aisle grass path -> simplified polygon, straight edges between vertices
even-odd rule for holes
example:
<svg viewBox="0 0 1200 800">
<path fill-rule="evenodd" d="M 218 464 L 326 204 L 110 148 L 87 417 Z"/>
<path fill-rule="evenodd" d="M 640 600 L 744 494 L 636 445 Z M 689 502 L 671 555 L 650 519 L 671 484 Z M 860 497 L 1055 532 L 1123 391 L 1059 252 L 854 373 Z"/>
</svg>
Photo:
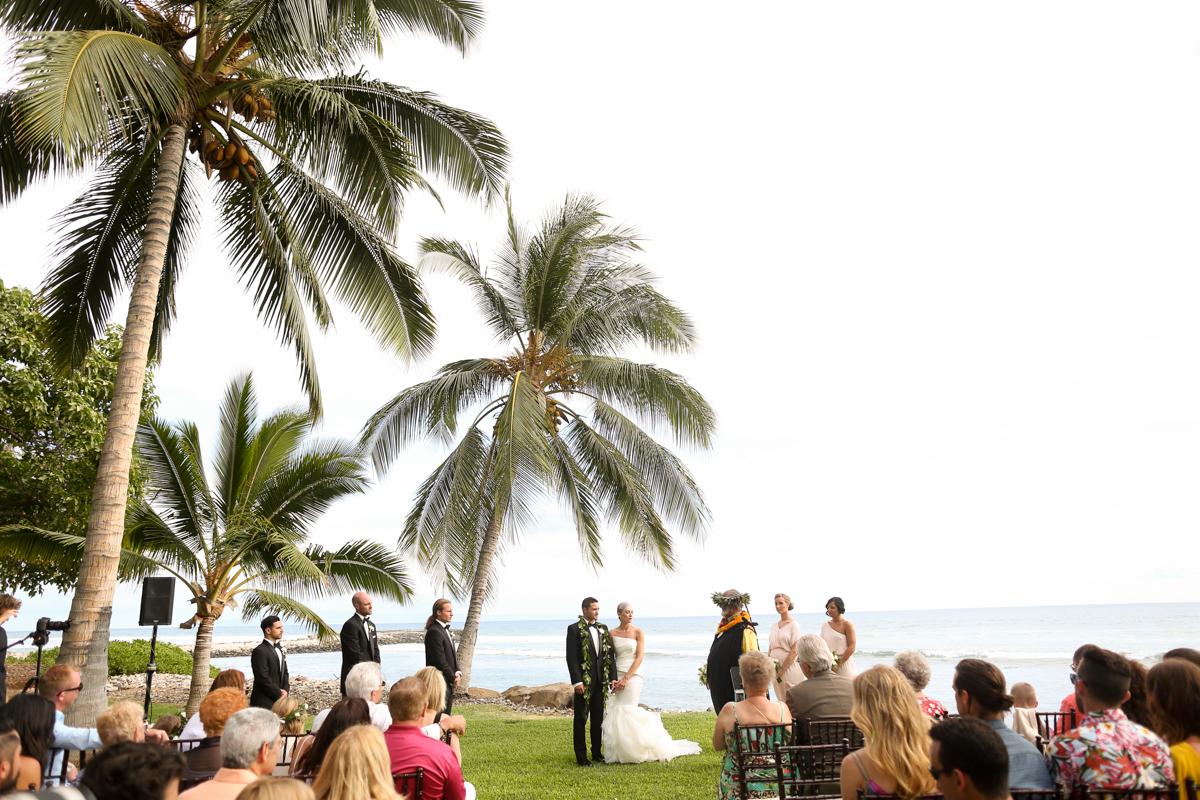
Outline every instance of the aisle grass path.
<svg viewBox="0 0 1200 800">
<path fill-rule="evenodd" d="M 573 753 L 571 717 L 544 717 L 519 714 L 506 707 L 479 705 L 454 708 L 467 719 L 467 735 L 462 742 L 465 778 L 476 786 L 480 800 L 635 800 L 641 798 L 663 798 L 667 800 L 698 800 L 716 797 L 722 755 L 712 749 L 711 738 L 716 716 L 709 713 L 685 713 L 663 714 L 663 722 L 673 738 L 699 742 L 702 754 L 677 758 L 671 762 L 658 762 L 633 765 L 597 764 L 591 768 L 577 767 Z"/>
</svg>

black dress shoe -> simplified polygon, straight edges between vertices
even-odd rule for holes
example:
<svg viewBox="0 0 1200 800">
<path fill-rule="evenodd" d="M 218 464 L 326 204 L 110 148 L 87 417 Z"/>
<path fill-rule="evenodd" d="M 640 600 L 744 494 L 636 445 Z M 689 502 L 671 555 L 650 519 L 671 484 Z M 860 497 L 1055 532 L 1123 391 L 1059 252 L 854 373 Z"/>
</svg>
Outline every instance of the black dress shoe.
<svg viewBox="0 0 1200 800">
<path fill-rule="evenodd" d="M 589 767 L 593 766 L 592 761 L 582 760 L 577 762 L 578 766 L 583 767 Z"/>
</svg>

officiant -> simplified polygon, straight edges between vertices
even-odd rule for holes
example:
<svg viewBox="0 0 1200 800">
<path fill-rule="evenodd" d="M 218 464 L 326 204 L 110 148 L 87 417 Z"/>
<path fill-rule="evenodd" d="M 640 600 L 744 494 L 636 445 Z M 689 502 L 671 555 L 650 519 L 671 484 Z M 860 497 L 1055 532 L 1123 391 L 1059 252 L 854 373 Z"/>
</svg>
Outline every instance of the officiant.
<svg viewBox="0 0 1200 800">
<path fill-rule="evenodd" d="M 719 715 L 725 704 L 735 701 L 735 692 L 731 669 L 735 668 L 741 655 L 746 652 L 759 649 L 755 628 L 757 623 L 753 622 L 744 607 L 750 602 L 750 596 L 734 589 L 712 595 L 712 602 L 720 608 L 722 616 L 708 656 L 707 667 L 708 686 L 713 704 L 713 711 Z"/>
</svg>

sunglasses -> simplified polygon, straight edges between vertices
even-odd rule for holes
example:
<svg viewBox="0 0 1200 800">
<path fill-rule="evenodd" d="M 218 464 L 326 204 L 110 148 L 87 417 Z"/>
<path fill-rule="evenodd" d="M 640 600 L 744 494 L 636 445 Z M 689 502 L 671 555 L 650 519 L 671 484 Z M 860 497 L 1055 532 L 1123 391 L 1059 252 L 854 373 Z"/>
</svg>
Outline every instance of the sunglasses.
<svg viewBox="0 0 1200 800">
<path fill-rule="evenodd" d="M 1075 672 L 1071 672 L 1069 676 L 1070 681 L 1073 686 L 1076 685 L 1077 681 L 1079 680 L 1078 676 Z"/>
<path fill-rule="evenodd" d="M 928 769 L 930 773 L 934 778 L 936 780 L 940 778 L 943 774 L 947 774 L 953 771 L 949 769 L 937 769 L 931 766 Z"/>
</svg>

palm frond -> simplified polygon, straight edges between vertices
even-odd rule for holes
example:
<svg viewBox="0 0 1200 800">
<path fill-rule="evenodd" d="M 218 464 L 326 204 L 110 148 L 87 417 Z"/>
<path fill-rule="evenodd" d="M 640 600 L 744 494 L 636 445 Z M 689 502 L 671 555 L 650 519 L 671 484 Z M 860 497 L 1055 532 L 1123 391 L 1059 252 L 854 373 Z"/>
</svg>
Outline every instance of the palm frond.
<svg viewBox="0 0 1200 800">
<path fill-rule="evenodd" d="M 313 413 L 320 414 L 321 395 L 313 346 L 304 312 L 305 298 L 309 302 L 319 323 L 324 326 L 330 320 L 330 312 L 321 294 L 314 289 L 320 285 L 314 273 L 308 242 L 319 242 L 315 232 L 302 227 L 279 198 L 268 175 L 261 175 L 253 187 L 231 181 L 223 186 L 219 201 L 225 249 L 240 278 L 250 285 L 260 319 L 274 329 L 281 339 L 291 344 L 300 367 L 301 384 L 309 398 L 309 407 Z"/>
<path fill-rule="evenodd" d="M 157 416 L 142 419 L 138 427 L 137 436 L 138 451 L 146 465 L 148 482 L 155 490 L 153 502 L 166 511 L 166 519 L 162 518 L 146 505 L 142 511 L 134 509 L 134 524 L 143 526 L 139 536 L 146 535 L 161 539 L 167 530 L 189 550 L 203 552 L 207 550 L 206 537 L 214 528 L 216 521 L 204 473 L 203 461 L 198 442 L 189 439 L 186 432 L 179 431 Z M 165 526 L 165 532 L 157 529 L 160 522 Z M 127 531 L 132 530 L 127 520 Z"/>
<path fill-rule="evenodd" d="M 492 468 L 493 480 L 496 492 L 495 505 L 504 509 L 510 532 L 514 533 L 534 522 L 533 504 L 549 483 L 553 460 L 545 424 L 546 411 L 544 398 L 524 373 L 518 373 L 513 379 L 508 397 L 497 418 L 495 439 L 496 447 Z"/>
<path fill-rule="evenodd" d="M 623 456 L 614 445 L 588 426 L 582 419 L 576 418 L 566 428 L 564 436 L 582 469 L 587 473 L 597 502 L 605 508 L 609 522 L 617 524 L 627 548 L 652 565 L 670 573 L 675 567 L 672 539 L 655 509 L 650 487 L 635 465 Z"/>
<path fill-rule="evenodd" d="M 484 434 L 473 426 L 449 455 L 420 486 L 399 538 L 399 545 L 403 551 L 414 554 L 423 568 L 431 577 L 438 588 L 447 587 L 454 596 L 460 597 L 468 593 L 473 572 L 474 558 L 492 515 L 494 494 L 491 490 L 491 448 Z"/>
<path fill-rule="evenodd" d="M 449 437 L 457 431 L 457 419 L 460 412 L 490 398 L 502 380 L 494 370 L 494 362 L 486 358 L 454 362 L 442 367 L 433 379 L 406 389 L 379 409 L 365 425 L 360 437 L 361 443 L 371 454 L 376 471 L 383 475 L 402 450 L 425 436 L 437 432 Z"/>
<path fill-rule="evenodd" d="M 396 229 L 403 209 L 405 192 L 413 186 L 417 176 L 415 164 L 403 132 L 397 124 L 364 106 L 360 97 L 348 96 L 343 83 L 355 81 L 353 76 L 312 80 L 290 77 L 255 82 L 270 97 L 277 117 L 270 129 L 278 150 L 285 152 L 296 165 L 318 182 L 332 184 L 336 190 L 357 213 L 375 219 L 383 230 L 391 232 Z"/>
<path fill-rule="evenodd" d="M 671 432 L 678 444 L 707 449 L 711 447 L 716 427 L 716 415 L 703 396 L 680 375 L 654 365 L 640 364 L 616 357 L 582 356 L 575 359 L 579 383 L 583 391 L 608 402 L 633 410 L 652 430 L 663 425 Z"/>
<path fill-rule="evenodd" d="M 365 492 L 368 484 L 364 466 L 357 449 L 348 442 L 337 441 L 313 444 L 290 459 L 271 475 L 270 479 L 254 496 L 254 512 L 282 529 L 306 533 L 311 525 L 336 502 L 347 497 Z"/>
<path fill-rule="evenodd" d="M 15 91 L 0 92 L 0 203 L 7 203 L 17 198 L 30 186 L 42 180 L 66 173 L 79 164 L 68 159 L 61 146 L 56 145 L 32 149 L 19 142 L 16 115 L 21 96 Z M 54 5 L 37 2 L 37 5 Z"/>
<path fill-rule="evenodd" d="M 498 340 L 505 341 L 519 333 L 517 323 L 509 309 L 507 301 L 499 289 L 486 277 L 473 248 L 455 241 L 438 238 L 422 238 L 418 245 L 418 251 L 422 255 L 417 268 L 435 273 L 449 273 L 468 286 L 474 293 L 477 307 L 484 318 L 485 324 L 491 329 Z"/>
<path fill-rule="evenodd" d="M 569 514 L 576 529 L 578 544 L 586 562 L 597 568 L 602 565 L 603 560 L 600 511 L 593 495 L 589 477 L 584 469 L 579 465 L 563 437 L 555 436 L 551 440 L 555 483 L 560 503 Z"/>
<path fill-rule="evenodd" d="M 132 281 L 135 274 L 155 181 L 161 147 L 139 136 L 122 143 L 107 156 L 88 188 L 56 217 L 59 236 L 54 249 L 59 260 L 46 279 L 42 288 L 55 356 L 63 364 L 78 366 L 97 337 L 102 335 L 111 318 L 114 298 Z M 162 339 L 174 316 L 174 288 L 196 237 L 200 202 L 194 166 L 186 162 L 180 177 L 160 286 L 150 353 L 151 357 L 158 356 Z"/>
<path fill-rule="evenodd" d="M 252 375 L 247 372 L 234 377 L 228 386 L 219 411 L 220 434 L 214 462 L 217 479 L 214 504 L 220 520 L 227 526 L 237 510 L 243 478 L 250 468 L 249 463 L 257 415 L 257 398 Z"/>
<path fill-rule="evenodd" d="M 50 531 L 27 525 L 0 526 L 0 556 L 24 562 L 38 562 L 54 565 L 64 571 L 77 571 L 82 559 L 85 537 Z M 154 560 L 123 549 L 120 554 L 118 565 L 118 581 L 134 581 L 160 572 L 161 566 Z"/>
<path fill-rule="evenodd" d="M 8 31 L 10 35 L 26 31 L 44 31 L 93 30 L 104 29 L 124 31 L 144 35 L 147 29 L 145 22 L 130 6 L 120 0 L 58 0 L 51 2 L 44 0 L 7 0 L 0 4 L 0 25 Z"/>
<path fill-rule="evenodd" d="M 350 542 L 332 552 L 314 544 L 305 550 L 305 555 L 317 568 L 325 579 L 320 585 L 303 586 L 293 583 L 287 575 L 271 576 L 264 580 L 264 587 L 274 590 L 285 590 L 297 594 L 310 594 L 323 597 L 347 595 L 355 591 L 366 591 L 373 595 L 405 604 L 412 598 L 413 589 L 403 561 L 395 552 L 378 543 L 360 540 Z"/>
<path fill-rule="evenodd" d="M 489 201 L 499 198 L 509 164 L 510 155 L 507 143 L 498 129 L 492 122 L 474 113 L 445 104 L 436 95 L 370 79 L 359 75 L 341 75 L 315 82 L 326 90 L 337 94 L 399 131 L 417 159 L 420 168 L 439 177 L 456 191 L 471 195 L 479 195 Z"/>
<path fill-rule="evenodd" d="M 111 145 L 110 126 L 129 129 L 133 120 L 162 119 L 184 101 L 184 79 L 177 65 L 165 49 L 134 34 L 111 30 L 57 31 L 26 34 L 18 45 L 16 53 L 21 89 L 17 119 L 19 139 L 32 150 L 41 150 L 60 145 L 68 158 L 107 150 Z"/>
<path fill-rule="evenodd" d="M 371 224 L 334 193 L 290 164 L 281 162 L 272 172 L 272 179 L 277 180 L 280 202 L 296 226 L 312 244 L 312 258 L 323 281 L 332 285 L 333 293 L 355 313 L 379 343 L 405 358 L 419 357 L 432 350 L 435 323 L 419 280 L 413 269 L 398 257 L 392 247 Z"/>
<path fill-rule="evenodd" d="M 646 485 L 658 513 L 670 523 L 677 526 L 693 540 L 702 541 L 711 523 L 711 513 L 697 482 L 678 457 L 648 435 L 641 427 L 612 407 L 602 402 L 595 402 L 590 416 L 593 430 L 615 448 L 636 470 Z"/>
<path fill-rule="evenodd" d="M 126 513 L 126 528 L 122 547 L 127 551 L 168 567 L 194 581 L 205 573 L 205 566 L 197 556 L 197 552 L 202 553 L 206 550 L 198 550 L 194 552 L 177 530 L 158 514 L 147 501 L 139 499 L 131 502 Z"/>
<path fill-rule="evenodd" d="M 301 602 L 277 593 L 262 589 L 245 590 L 240 599 L 243 620 L 258 620 L 269 614 L 277 615 L 283 619 L 298 623 L 306 630 L 324 641 L 336 636 L 336 631 L 325 622 L 317 613 Z"/>
<path fill-rule="evenodd" d="M 383 32 L 408 32 L 426 34 L 466 55 L 471 44 L 481 33 L 484 22 L 484 13 L 481 5 L 471 0 L 373 0 L 371 4 Z"/>
</svg>

